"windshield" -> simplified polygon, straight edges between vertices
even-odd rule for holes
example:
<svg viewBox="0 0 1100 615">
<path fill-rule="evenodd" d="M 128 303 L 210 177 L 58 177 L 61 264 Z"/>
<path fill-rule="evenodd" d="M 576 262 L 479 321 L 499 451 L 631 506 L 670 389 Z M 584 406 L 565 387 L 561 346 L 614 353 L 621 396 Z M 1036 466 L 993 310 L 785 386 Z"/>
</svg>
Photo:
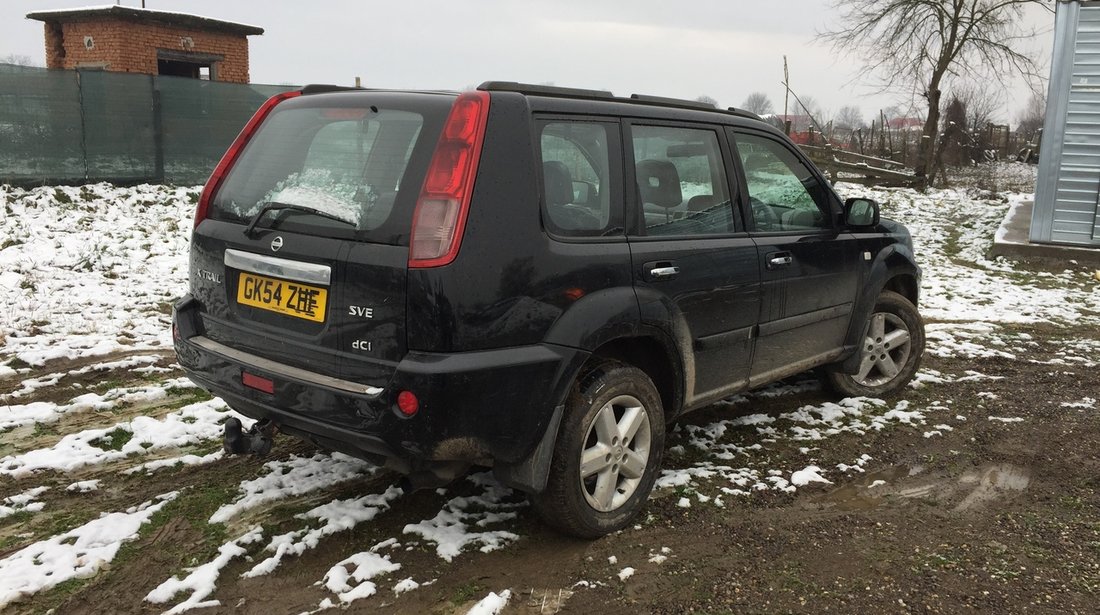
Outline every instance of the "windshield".
<svg viewBox="0 0 1100 615">
<path fill-rule="evenodd" d="M 412 211 L 423 179 L 423 170 L 437 139 L 439 127 L 452 101 L 449 97 L 425 95 L 370 95 L 360 93 L 304 96 L 278 105 L 243 151 L 211 203 L 211 218 L 246 223 L 266 205 L 297 206 L 304 209 L 284 208 L 280 213 L 265 216 L 257 226 L 394 244 L 407 243 Z M 310 214 L 308 208 L 328 216 Z"/>
</svg>

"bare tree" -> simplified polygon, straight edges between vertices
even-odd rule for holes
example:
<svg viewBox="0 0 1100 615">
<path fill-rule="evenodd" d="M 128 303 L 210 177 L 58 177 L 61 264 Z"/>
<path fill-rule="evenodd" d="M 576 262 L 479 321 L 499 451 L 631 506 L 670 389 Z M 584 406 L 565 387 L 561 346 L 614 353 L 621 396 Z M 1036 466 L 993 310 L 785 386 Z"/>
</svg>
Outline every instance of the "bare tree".
<svg viewBox="0 0 1100 615">
<path fill-rule="evenodd" d="M 932 183 L 934 153 L 941 112 L 941 90 L 946 78 L 955 75 L 990 75 L 998 79 L 1018 72 L 1032 77 L 1037 73 L 1035 61 L 1016 49 L 1021 41 L 1036 34 L 1021 25 L 1025 6 L 1036 5 L 1049 9 L 1045 0 L 834 0 L 833 5 L 841 11 L 841 28 L 820 34 L 820 38 L 833 46 L 835 50 L 865 59 L 864 75 L 878 75 L 883 89 L 915 86 L 927 101 L 928 112 L 914 170 L 921 184 Z"/>
<path fill-rule="evenodd" d="M 834 120 L 834 124 L 836 127 L 848 130 L 856 130 L 864 126 L 864 122 L 861 110 L 858 107 L 851 105 L 841 107 Z"/>
<path fill-rule="evenodd" d="M 18 54 L 9 54 L 0 58 L 0 64 L 6 64 L 23 66 L 36 67 L 41 65 L 29 56 Z"/>
<path fill-rule="evenodd" d="M 1031 97 L 1027 106 L 1017 118 L 1018 126 L 1017 133 L 1029 143 L 1034 143 L 1043 127 L 1045 116 L 1045 98 L 1037 94 L 1033 94 Z"/>
<path fill-rule="evenodd" d="M 697 96 L 696 101 L 699 102 L 713 105 L 718 108 L 718 100 L 710 96 L 706 95 L 702 95 L 698 97 Z"/>
<path fill-rule="evenodd" d="M 741 106 L 744 109 L 758 115 L 768 115 L 774 113 L 772 102 L 766 94 L 762 92 L 753 92 L 744 101 Z"/>
<path fill-rule="evenodd" d="M 1004 103 L 1004 91 L 987 80 L 965 82 L 955 85 L 951 88 L 952 94 L 963 103 L 967 112 L 967 124 L 972 131 L 985 129 L 990 123 L 994 122 L 999 111 Z"/>
</svg>

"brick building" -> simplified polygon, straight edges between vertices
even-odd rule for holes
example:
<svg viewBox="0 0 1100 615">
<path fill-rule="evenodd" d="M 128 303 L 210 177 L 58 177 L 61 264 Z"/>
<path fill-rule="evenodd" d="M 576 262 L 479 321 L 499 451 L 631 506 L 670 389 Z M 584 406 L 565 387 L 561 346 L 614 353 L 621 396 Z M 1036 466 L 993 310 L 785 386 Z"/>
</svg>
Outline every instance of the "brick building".
<svg viewBox="0 0 1100 615">
<path fill-rule="evenodd" d="M 53 69 L 98 69 L 110 71 L 190 77 L 229 82 L 249 83 L 249 56 L 247 36 L 264 34 L 263 28 L 187 14 L 121 6 L 116 5 L 75 9 L 31 12 L 27 18 L 44 22 L 47 67 Z"/>
</svg>

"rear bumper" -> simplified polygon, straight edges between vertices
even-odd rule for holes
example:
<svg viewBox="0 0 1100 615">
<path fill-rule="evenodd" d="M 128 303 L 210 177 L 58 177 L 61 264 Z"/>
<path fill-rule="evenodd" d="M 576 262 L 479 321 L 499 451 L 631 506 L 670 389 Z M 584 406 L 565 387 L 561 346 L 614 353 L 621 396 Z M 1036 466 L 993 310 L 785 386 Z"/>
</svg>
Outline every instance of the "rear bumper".
<svg viewBox="0 0 1100 615">
<path fill-rule="evenodd" d="M 588 353 L 573 348 L 543 344 L 484 351 L 446 354 L 411 352 L 396 366 L 388 382 L 356 383 L 269 360 L 209 341 L 199 329 L 198 303 L 186 297 L 177 303 L 173 319 L 177 359 L 191 379 L 249 418 L 272 420 L 282 431 L 310 440 L 321 446 L 385 464 L 401 472 L 416 472 L 442 461 L 499 461 L 510 465 L 524 460 L 540 441 Z M 395 405 L 398 392 L 413 391 L 421 405 L 413 417 L 404 417 Z M 274 381 L 273 395 L 242 385 L 243 371 Z"/>
</svg>

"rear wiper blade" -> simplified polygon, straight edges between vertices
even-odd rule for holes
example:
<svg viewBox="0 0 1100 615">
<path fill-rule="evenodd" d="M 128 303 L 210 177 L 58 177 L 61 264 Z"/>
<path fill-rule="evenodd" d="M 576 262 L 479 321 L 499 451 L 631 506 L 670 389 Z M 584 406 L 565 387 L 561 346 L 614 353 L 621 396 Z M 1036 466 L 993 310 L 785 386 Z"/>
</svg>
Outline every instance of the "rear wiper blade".
<svg viewBox="0 0 1100 615">
<path fill-rule="evenodd" d="M 263 205 L 257 213 L 253 215 L 244 231 L 245 236 L 251 236 L 259 222 L 268 212 L 283 210 L 293 210 L 314 215 L 353 226 L 357 226 L 357 222 L 335 214 L 307 206 L 286 203 L 272 202 L 268 202 Z"/>
</svg>

